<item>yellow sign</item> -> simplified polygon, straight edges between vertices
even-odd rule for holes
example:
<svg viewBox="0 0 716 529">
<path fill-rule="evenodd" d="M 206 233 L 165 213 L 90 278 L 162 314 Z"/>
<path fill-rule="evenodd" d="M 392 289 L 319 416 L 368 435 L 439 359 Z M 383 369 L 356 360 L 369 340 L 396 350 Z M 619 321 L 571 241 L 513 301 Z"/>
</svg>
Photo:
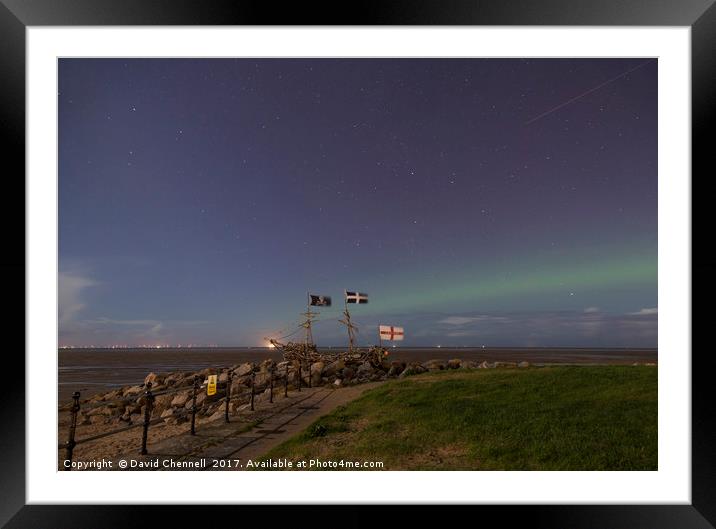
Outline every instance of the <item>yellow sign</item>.
<svg viewBox="0 0 716 529">
<path fill-rule="evenodd" d="M 207 384 L 207 395 L 210 396 L 216 394 L 217 390 L 217 375 L 208 375 Z"/>
</svg>

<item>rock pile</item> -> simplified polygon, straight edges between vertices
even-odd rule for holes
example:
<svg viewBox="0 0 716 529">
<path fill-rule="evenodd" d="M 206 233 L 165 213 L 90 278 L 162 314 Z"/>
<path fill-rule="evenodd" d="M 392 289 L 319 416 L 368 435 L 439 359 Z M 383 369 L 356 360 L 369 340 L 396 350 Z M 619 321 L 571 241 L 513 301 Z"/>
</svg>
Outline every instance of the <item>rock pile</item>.
<svg viewBox="0 0 716 529">
<path fill-rule="evenodd" d="M 252 382 L 255 403 L 269 399 L 271 383 L 273 379 L 274 395 L 281 395 L 287 378 L 289 391 L 296 389 L 300 370 L 302 387 L 313 386 L 327 386 L 338 387 L 394 378 L 403 378 L 431 371 L 509 367 L 529 367 L 529 362 L 477 362 L 458 359 L 444 360 L 431 360 L 423 363 L 385 360 L 379 363 L 361 360 L 357 355 L 355 359 L 343 358 L 331 361 L 318 361 L 299 367 L 298 362 L 278 362 L 268 359 L 258 364 L 245 363 L 222 369 L 209 368 L 196 372 L 174 372 L 165 374 L 149 373 L 141 385 L 125 387 L 92 397 L 82 404 L 78 419 L 79 424 L 135 423 L 143 421 L 146 401 L 145 393 L 149 383 L 155 396 L 151 414 L 152 419 L 160 418 L 168 424 L 179 424 L 190 419 L 194 381 L 196 376 L 202 385 L 209 375 L 218 375 L 217 393 L 208 397 L 203 384 L 196 397 L 197 416 L 214 420 L 224 416 L 226 390 L 230 395 L 229 414 L 235 414 L 250 407 Z M 231 384 L 229 388 L 229 370 L 231 374 Z M 68 404 L 61 409 L 70 409 Z"/>
</svg>

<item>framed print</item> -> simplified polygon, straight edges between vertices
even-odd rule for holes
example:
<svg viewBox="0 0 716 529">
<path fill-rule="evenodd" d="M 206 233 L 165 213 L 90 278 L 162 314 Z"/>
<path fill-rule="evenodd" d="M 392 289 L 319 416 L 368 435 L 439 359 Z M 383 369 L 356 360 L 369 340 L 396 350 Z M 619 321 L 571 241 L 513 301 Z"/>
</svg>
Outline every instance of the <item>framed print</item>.
<svg viewBox="0 0 716 529">
<path fill-rule="evenodd" d="M 708 0 L 645 6 L 636 2 L 452 3 L 367 3 L 349 17 L 313 6 L 280 10 L 253 3 L 4 2 L 0 7 L 6 158 L 17 162 L 17 193 L 25 196 L 24 266 L 9 261 L 7 274 L 26 277 L 24 361 L 15 356 L 7 367 L 1 520 L 10 527 L 116 525 L 126 516 L 155 516 L 139 504 L 254 505 L 468 505 L 509 524 L 525 517 L 540 526 L 711 527 L 716 518 L 709 380 L 714 363 L 707 349 L 692 346 L 692 322 L 706 311 L 692 309 L 692 232 L 708 221 L 693 216 L 692 172 L 705 172 L 713 107 L 716 8 Z M 697 277 L 711 271 L 709 260 L 696 258 Z M 706 281 L 693 298 L 707 300 L 712 289 Z M 19 215 L 7 208 L 6 226 Z"/>
</svg>

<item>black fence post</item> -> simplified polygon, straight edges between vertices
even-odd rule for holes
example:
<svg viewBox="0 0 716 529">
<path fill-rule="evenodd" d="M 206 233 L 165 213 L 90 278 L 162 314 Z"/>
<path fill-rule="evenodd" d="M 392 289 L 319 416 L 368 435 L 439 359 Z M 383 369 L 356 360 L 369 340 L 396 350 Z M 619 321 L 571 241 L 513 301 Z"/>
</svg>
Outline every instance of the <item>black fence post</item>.
<svg viewBox="0 0 716 529">
<path fill-rule="evenodd" d="M 142 438 L 142 442 L 140 454 L 145 456 L 147 453 L 147 449 L 146 447 L 147 443 L 148 431 L 154 397 L 151 391 L 152 382 L 148 382 L 146 386 L 147 388 L 145 395 L 145 408 L 143 428 Z"/>
<path fill-rule="evenodd" d="M 196 406 L 196 402 L 197 394 L 199 386 L 199 376 L 195 374 L 193 384 L 192 405 L 191 428 L 191 435 L 196 435 L 195 428 Z"/>
<path fill-rule="evenodd" d="M 255 373 L 252 369 L 251 376 L 251 391 L 250 410 L 254 412 L 254 405 L 255 385 Z"/>
<path fill-rule="evenodd" d="M 288 364 L 287 362 L 285 369 L 284 389 L 284 397 L 288 397 Z"/>
<path fill-rule="evenodd" d="M 228 369 L 227 380 L 226 392 L 225 401 L 225 422 L 229 424 L 229 410 L 230 396 L 232 380 L 232 372 L 230 368 Z"/>
<path fill-rule="evenodd" d="M 71 417 L 68 438 L 66 449 L 66 461 L 69 461 L 69 466 L 63 467 L 70 471 L 73 454 L 73 450 L 76 445 L 75 440 L 75 435 L 77 420 L 77 416 L 80 409 L 79 399 L 80 397 L 80 392 L 74 392 L 72 397 L 73 399 L 73 403 L 71 409 Z"/>
<path fill-rule="evenodd" d="M 302 381 L 302 363 L 303 362 L 299 361 L 298 366 L 298 381 L 297 388 L 299 392 L 301 391 Z"/>
<path fill-rule="evenodd" d="M 270 372 L 270 403 L 273 403 L 273 397 L 274 377 L 274 367 L 275 366 L 271 365 Z"/>
</svg>

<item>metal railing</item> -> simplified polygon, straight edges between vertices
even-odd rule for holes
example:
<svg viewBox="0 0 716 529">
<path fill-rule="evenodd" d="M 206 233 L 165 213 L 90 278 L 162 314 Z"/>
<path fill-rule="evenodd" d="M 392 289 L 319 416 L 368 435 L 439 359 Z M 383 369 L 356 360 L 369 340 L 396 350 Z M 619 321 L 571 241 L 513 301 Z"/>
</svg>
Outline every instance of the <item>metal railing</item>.
<svg viewBox="0 0 716 529">
<path fill-rule="evenodd" d="M 189 387 L 185 385 L 153 392 L 151 381 L 139 386 L 146 389 L 141 397 L 137 393 L 125 397 L 92 403 L 91 401 L 80 402 L 80 392 L 74 392 L 69 410 L 71 416 L 68 432 L 67 441 L 58 445 L 58 449 L 65 449 L 64 470 L 71 470 L 74 448 L 79 445 L 142 427 L 139 455 L 146 455 L 148 435 L 150 426 L 163 422 L 166 418 L 160 417 L 151 418 L 155 399 L 159 396 L 187 391 Z M 142 422 L 91 435 L 87 437 L 76 439 L 77 421 L 80 411 L 90 410 L 119 403 L 129 403 L 140 404 L 143 397 L 144 414 Z M 255 411 L 255 398 L 256 392 L 255 379 L 258 365 L 252 364 L 249 389 L 233 396 L 231 392 L 234 367 L 221 367 L 216 370 L 227 373 L 227 381 L 221 385 L 225 388 L 224 403 L 224 423 L 230 423 L 230 401 L 239 400 L 249 396 L 250 411 Z M 196 435 L 197 398 L 200 389 L 206 388 L 206 383 L 200 384 L 200 375 L 194 375 L 191 391 L 191 407 L 172 415 L 171 418 L 181 418 L 191 414 L 189 434 Z M 274 381 L 276 377 L 276 369 L 274 364 L 269 370 L 269 402 L 274 403 Z M 302 366 L 299 362 L 294 373 L 296 391 L 301 391 L 302 381 Z M 282 373 L 284 397 L 288 397 L 289 377 L 289 365 L 288 363 Z M 309 365 L 308 387 L 312 387 L 311 378 L 311 370 Z M 64 405 L 61 410 L 67 411 Z"/>
</svg>

